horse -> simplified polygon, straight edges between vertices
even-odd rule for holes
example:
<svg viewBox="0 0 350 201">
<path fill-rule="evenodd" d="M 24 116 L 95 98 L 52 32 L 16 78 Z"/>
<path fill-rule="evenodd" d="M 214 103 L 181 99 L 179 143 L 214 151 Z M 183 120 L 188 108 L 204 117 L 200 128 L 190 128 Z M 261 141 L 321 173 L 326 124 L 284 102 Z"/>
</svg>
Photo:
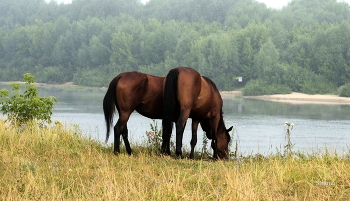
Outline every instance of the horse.
<svg viewBox="0 0 350 201">
<path fill-rule="evenodd" d="M 128 133 L 127 122 L 132 112 L 136 110 L 140 114 L 146 117 L 154 119 L 162 119 L 163 89 L 164 77 L 159 77 L 134 71 L 132 72 L 125 72 L 118 75 L 113 79 L 111 81 L 103 100 L 103 109 L 107 131 L 106 136 L 106 143 L 108 140 L 111 126 L 113 122 L 113 118 L 115 111 L 115 107 L 118 110 L 119 118 L 114 127 L 114 153 L 116 154 L 120 153 L 120 135 L 122 135 L 128 155 L 131 155 L 132 151 L 128 139 Z"/>
<path fill-rule="evenodd" d="M 212 140 L 211 146 L 213 150 L 213 158 L 228 159 L 229 154 L 228 145 L 230 141 L 230 137 L 229 133 L 232 129 L 232 125 L 228 130 L 224 123 L 222 110 L 223 102 L 220 94 L 214 82 L 208 78 L 199 74 L 196 70 L 188 67 L 178 67 L 169 71 L 165 79 L 163 102 L 163 116 L 162 118 L 163 136 L 162 150 L 169 150 L 170 140 L 173 124 L 172 122 L 176 122 L 176 155 L 181 157 L 182 153 L 182 141 L 184 129 L 188 118 L 192 118 L 192 121 L 196 122 L 198 127 L 198 122 L 200 122 L 203 129 L 207 134 L 207 137 Z M 191 148 L 192 146 L 192 139 L 191 141 Z"/>
<path fill-rule="evenodd" d="M 148 118 L 155 119 L 162 119 L 163 91 L 163 86 L 165 77 L 160 77 L 133 71 L 135 72 L 125 72 L 118 75 L 111 81 L 103 100 L 103 108 L 106 126 L 107 130 L 106 135 L 106 143 L 109 138 L 110 128 L 113 123 L 113 118 L 115 111 L 115 107 L 118 110 L 119 118 L 114 127 L 114 153 L 116 154 L 120 153 L 120 135 L 122 135 L 128 155 L 131 155 L 132 151 L 128 139 L 128 133 L 127 122 L 132 112 L 136 110 L 140 114 Z M 192 121 L 192 128 L 191 151 L 190 158 L 194 159 L 194 147 L 197 141 L 197 130 L 199 122 L 195 121 Z M 168 152 L 161 152 L 170 155 L 170 147 Z"/>
</svg>

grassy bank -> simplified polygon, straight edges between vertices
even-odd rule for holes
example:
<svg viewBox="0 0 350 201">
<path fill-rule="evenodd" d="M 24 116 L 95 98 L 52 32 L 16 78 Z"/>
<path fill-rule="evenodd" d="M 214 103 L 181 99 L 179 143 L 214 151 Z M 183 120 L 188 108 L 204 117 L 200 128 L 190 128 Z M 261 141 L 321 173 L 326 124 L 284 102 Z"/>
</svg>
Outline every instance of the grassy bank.
<svg viewBox="0 0 350 201">
<path fill-rule="evenodd" d="M 238 160 L 222 161 L 175 159 L 171 157 L 164 157 L 149 153 L 146 148 L 137 148 L 133 146 L 135 154 L 131 156 L 123 154 L 116 156 L 112 154 L 112 148 L 103 146 L 97 142 L 82 137 L 73 130 L 65 128 L 61 124 L 57 124 L 47 129 L 32 128 L 19 132 L 5 125 L 3 121 L 0 121 L 0 200 L 146 200 L 350 200 L 350 166 L 349 153 L 346 157 L 330 156 L 312 156 L 283 158 L 278 156 L 261 157 L 251 156 Z"/>
</svg>

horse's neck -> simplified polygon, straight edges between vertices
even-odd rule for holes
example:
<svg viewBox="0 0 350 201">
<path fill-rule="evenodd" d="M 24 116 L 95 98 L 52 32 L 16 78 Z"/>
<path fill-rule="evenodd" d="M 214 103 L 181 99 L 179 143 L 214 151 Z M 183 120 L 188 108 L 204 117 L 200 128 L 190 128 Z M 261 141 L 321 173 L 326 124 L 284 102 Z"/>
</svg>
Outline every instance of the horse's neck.
<svg viewBox="0 0 350 201">
<path fill-rule="evenodd" d="M 220 117 L 220 118 L 218 126 L 218 132 L 225 132 L 226 130 L 225 123 L 224 125 L 223 116 L 221 112 Z"/>
</svg>

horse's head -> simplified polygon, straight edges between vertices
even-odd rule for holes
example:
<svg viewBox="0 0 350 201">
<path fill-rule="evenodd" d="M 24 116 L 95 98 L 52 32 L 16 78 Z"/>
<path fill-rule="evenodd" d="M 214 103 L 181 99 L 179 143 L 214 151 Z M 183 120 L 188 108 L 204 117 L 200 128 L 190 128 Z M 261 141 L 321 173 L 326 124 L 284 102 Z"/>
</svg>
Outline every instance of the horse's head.
<svg viewBox="0 0 350 201">
<path fill-rule="evenodd" d="M 221 128 L 220 130 L 217 134 L 217 142 L 215 143 L 214 139 L 211 144 L 212 147 L 215 151 L 215 145 L 216 143 L 217 157 L 220 159 L 228 159 L 229 157 L 229 146 L 230 138 L 231 138 L 229 133 L 232 129 L 233 128 L 232 126 L 228 129 L 226 129 L 226 128 L 221 131 Z"/>
</svg>

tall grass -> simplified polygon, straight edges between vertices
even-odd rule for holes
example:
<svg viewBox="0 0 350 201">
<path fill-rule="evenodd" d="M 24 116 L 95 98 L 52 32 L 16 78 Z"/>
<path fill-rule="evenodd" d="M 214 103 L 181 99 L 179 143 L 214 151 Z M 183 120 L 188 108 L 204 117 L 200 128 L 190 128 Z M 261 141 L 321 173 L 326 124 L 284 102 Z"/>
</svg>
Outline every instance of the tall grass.
<svg viewBox="0 0 350 201">
<path fill-rule="evenodd" d="M 18 132 L 0 120 L 0 200 L 350 200 L 350 154 L 348 153 L 341 157 L 336 155 L 302 155 L 298 157 L 282 157 L 275 155 L 264 157 L 248 156 L 238 160 L 223 161 L 176 159 L 172 157 L 166 157 L 155 154 L 142 147 L 134 148 L 134 155 L 130 156 L 123 153 L 115 156 L 111 147 L 106 147 L 95 141 L 81 136 L 74 128 L 70 129 L 58 123 L 48 128 L 27 127 L 24 131 Z"/>
</svg>

